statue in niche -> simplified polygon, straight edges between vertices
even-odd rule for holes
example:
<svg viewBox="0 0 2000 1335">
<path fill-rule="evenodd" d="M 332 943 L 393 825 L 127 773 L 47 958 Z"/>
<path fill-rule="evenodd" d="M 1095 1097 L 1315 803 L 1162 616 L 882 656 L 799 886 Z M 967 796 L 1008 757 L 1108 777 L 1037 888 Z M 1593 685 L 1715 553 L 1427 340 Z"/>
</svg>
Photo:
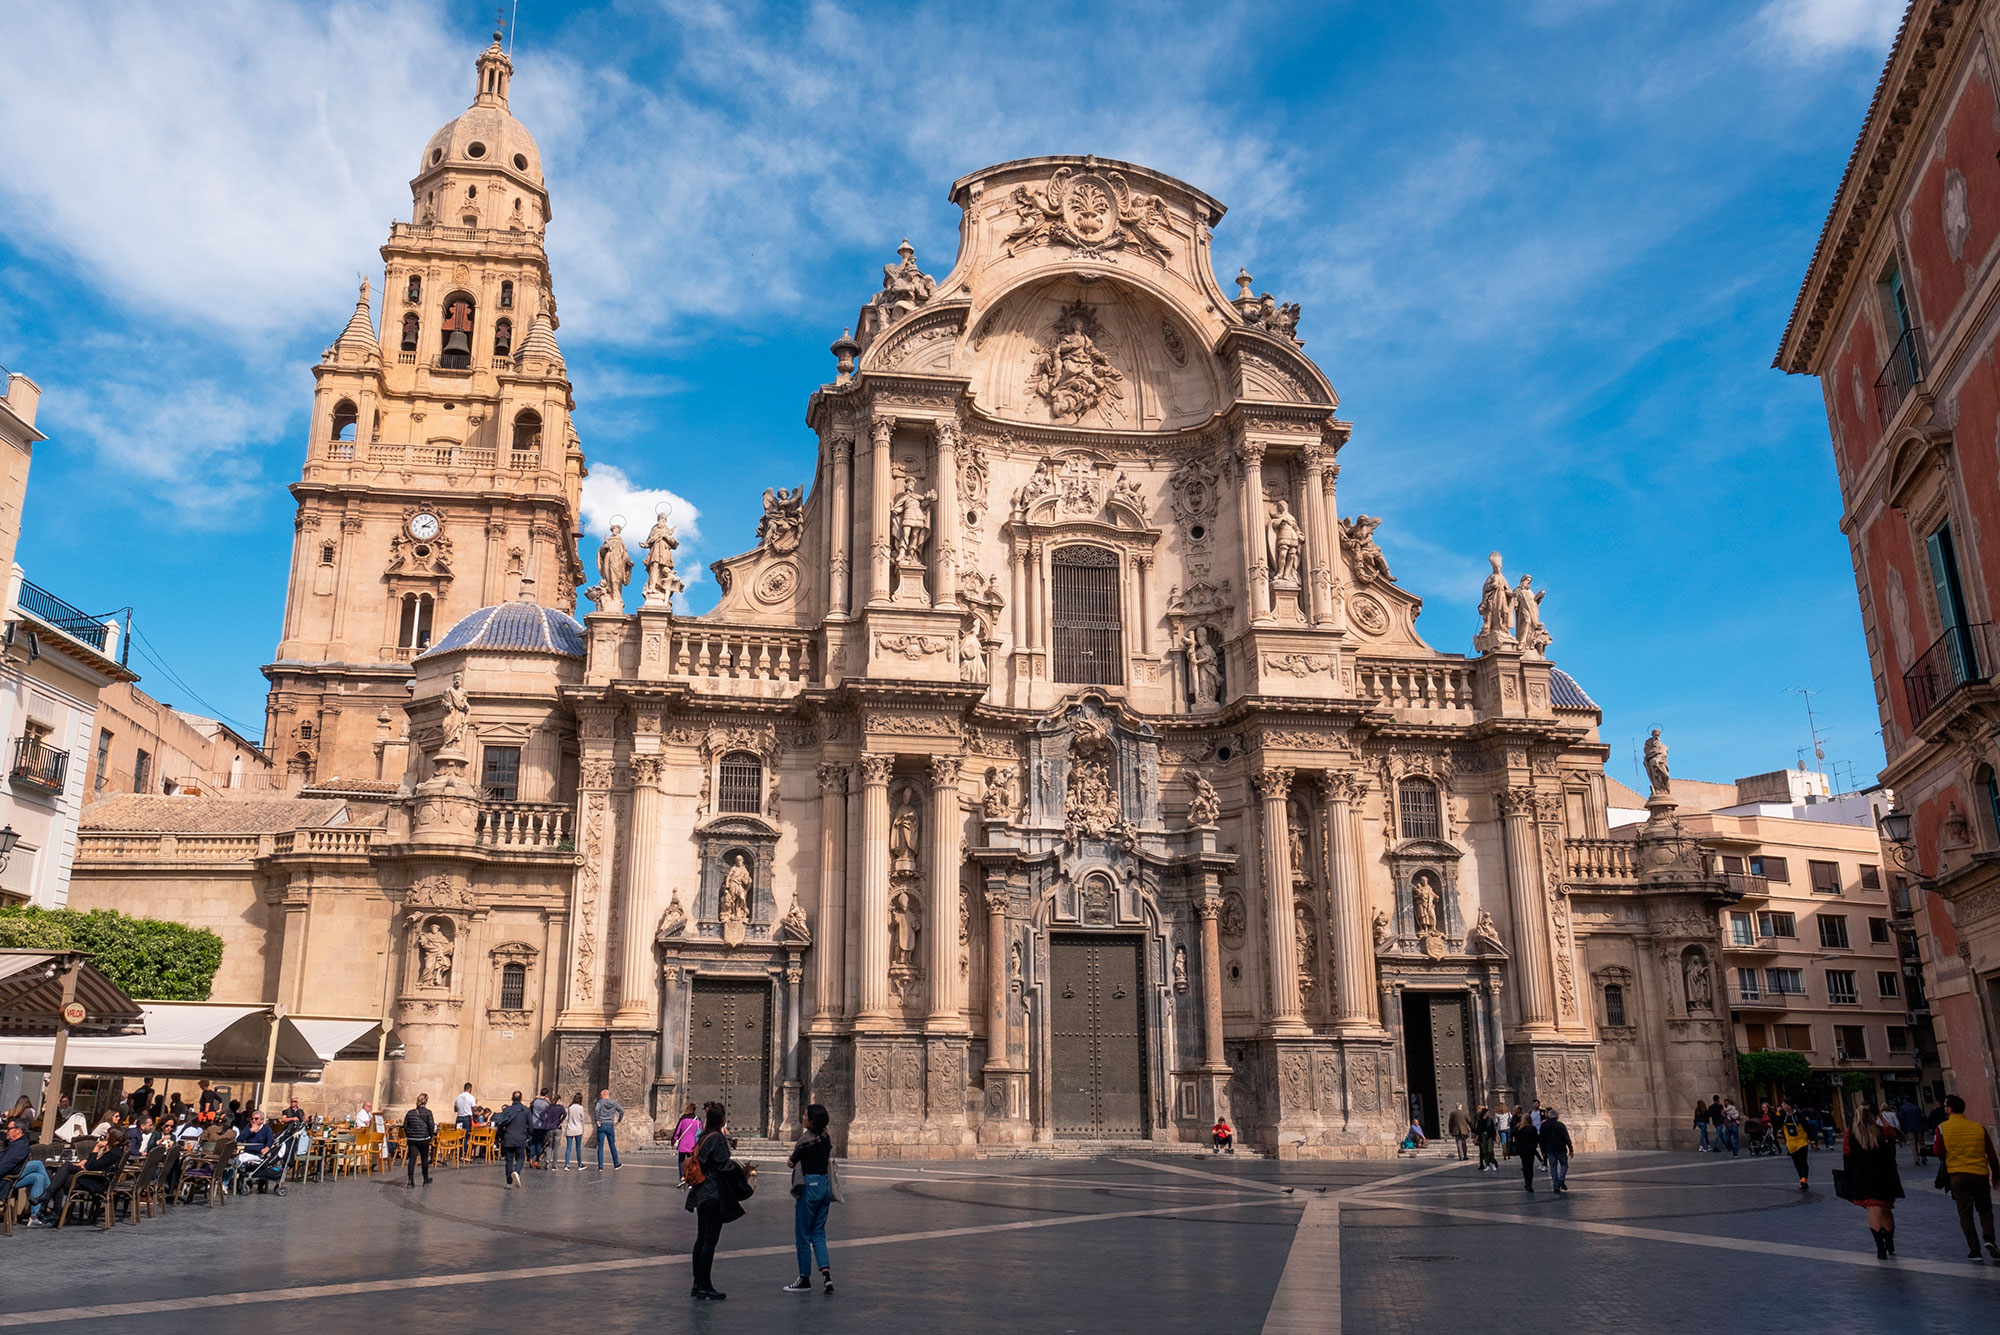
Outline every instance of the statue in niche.
<svg viewBox="0 0 2000 1335">
<path fill-rule="evenodd" d="M 1502 557 L 1499 552 L 1489 553 L 1491 571 L 1484 581 L 1478 610 L 1481 617 L 1481 629 L 1475 638 L 1475 648 L 1483 652 L 1494 648 L 1511 647 L 1516 643 L 1510 624 L 1514 614 L 1513 594 L 1502 568 Z"/>
<path fill-rule="evenodd" d="M 1173 955 L 1172 972 L 1173 990 L 1178 994 L 1185 994 L 1189 988 L 1187 958 L 1187 951 L 1184 944 L 1176 944 Z"/>
<path fill-rule="evenodd" d="M 1267 548 L 1273 584 L 1291 586 L 1298 585 L 1301 545 L 1301 531 L 1285 500 L 1279 498 L 1271 506 L 1266 530 Z"/>
<path fill-rule="evenodd" d="M 922 929 L 921 910 L 912 892 L 905 886 L 892 895 L 890 903 L 889 924 L 891 937 L 890 962 L 893 969 L 914 970 L 917 965 Z"/>
<path fill-rule="evenodd" d="M 1375 913 L 1372 922 L 1373 939 L 1378 950 L 1388 945 L 1392 935 L 1390 918 L 1386 911 L 1378 908 Z"/>
<path fill-rule="evenodd" d="M 1513 594 L 1514 637 L 1525 652 L 1535 656 L 1542 656 L 1551 639 L 1540 618 L 1539 609 L 1547 589 L 1531 590 L 1532 576 L 1523 574 Z"/>
<path fill-rule="evenodd" d="M 899 790 L 890 828 L 889 843 L 893 870 L 899 874 L 912 874 L 917 868 L 921 819 L 917 804 L 910 790 L 906 787 Z"/>
<path fill-rule="evenodd" d="M 1034 348 L 1034 362 L 1027 386 L 1048 405 L 1052 418 L 1076 422 L 1092 411 L 1099 411 L 1107 423 L 1111 420 L 1112 408 L 1123 401 L 1122 376 L 1093 340 L 1103 332 L 1093 312 L 1085 302 L 1066 305 L 1051 331 L 1052 340 Z"/>
<path fill-rule="evenodd" d="M 1216 651 L 1201 628 L 1190 627 L 1184 634 L 1182 644 L 1187 663 L 1190 695 L 1194 706 L 1217 705 L 1221 703 L 1222 684 Z"/>
<path fill-rule="evenodd" d="M 1187 778 L 1193 792 L 1189 802 L 1188 821 L 1191 828 L 1214 828 L 1218 825 L 1220 813 L 1219 795 L 1213 786 L 1200 772 L 1188 771 Z"/>
<path fill-rule="evenodd" d="M 1488 911 L 1482 908 L 1479 913 L 1471 935 L 1476 942 L 1495 951 L 1504 951 L 1494 920 Z"/>
<path fill-rule="evenodd" d="M 738 852 L 732 856 L 722 882 L 719 898 L 718 918 L 724 923 L 748 923 L 750 915 L 750 898 L 754 885 L 754 878 L 745 854 Z"/>
<path fill-rule="evenodd" d="M 1015 783 L 1016 775 L 1015 767 L 990 767 L 986 772 L 982 806 L 984 817 L 988 820 L 1011 820 L 1020 805 Z"/>
<path fill-rule="evenodd" d="M 599 612 L 614 610 L 620 612 L 624 611 L 623 594 L 633 572 L 633 562 L 622 536 L 622 524 L 613 524 L 598 551 L 597 564 L 600 575 L 600 583 L 585 592 Z"/>
<path fill-rule="evenodd" d="M 988 674 L 986 650 L 980 635 L 977 621 L 965 625 L 959 640 L 960 681 L 981 685 L 987 682 Z"/>
<path fill-rule="evenodd" d="M 891 535 L 894 557 L 897 564 L 906 566 L 920 564 L 923 550 L 928 541 L 932 528 L 931 507 L 937 499 L 935 491 L 918 492 L 914 478 L 904 475 L 900 492 L 892 499 L 890 514 Z"/>
<path fill-rule="evenodd" d="M 1697 947 L 1686 952 L 1683 959 L 1684 984 L 1687 1008 L 1690 1012 L 1713 1012 L 1714 1002 L 1711 974 L 1706 953 Z"/>
<path fill-rule="evenodd" d="M 442 753 L 455 754 L 462 757 L 465 753 L 465 746 L 471 732 L 469 699 L 465 689 L 463 672 L 455 672 L 441 698 L 444 708 Z"/>
<path fill-rule="evenodd" d="M 426 925 L 417 942 L 419 957 L 418 986 L 428 988 L 445 988 L 449 986 L 450 974 L 455 948 L 452 938 L 440 919 L 432 919 Z"/>
<path fill-rule="evenodd" d="M 1247 909 L 1240 895 L 1232 891 L 1225 895 L 1218 921 L 1220 934 L 1226 941 L 1241 942 L 1247 931 Z"/>
<path fill-rule="evenodd" d="M 672 597 L 685 587 L 676 572 L 674 552 L 678 549 L 677 534 L 664 509 L 657 514 L 655 523 L 647 535 L 645 563 L 648 575 L 644 596 L 647 602 L 671 602 Z"/>
<path fill-rule="evenodd" d="M 1307 870 L 1308 850 L 1303 830 L 1302 813 L 1293 805 L 1287 804 L 1287 839 L 1292 884 L 1295 888 L 1307 885 L 1311 881 Z"/>
<path fill-rule="evenodd" d="M 1309 912 L 1304 903 L 1295 903 L 1295 946 L 1299 983 L 1302 993 L 1310 995 L 1316 985 L 1316 952 Z"/>
<path fill-rule="evenodd" d="M 1438 914 L 1439 897 L 1428 873 L 1420 873 L 1413 879 L 1411 893 L 1418 934 L 1424 936 L 1438 934 Z"/>
<path fill-rule="evenodd" d="M 1382 522 L 1381 518 L 1362 514 L 1351 520 L 1339 520 L 1342 546 L 1358 583 L 1396 582 L 1388 567 L 1385 556 L 1372 537 Z"/>
<path fill-rule="evenodd" d="M 1653 795 L 1670 793 L 1668 756 L 1669 748 L 1662 738 L 1661 729 L 1654 727 L 1643 747 L 1643 764 Z"/>
</svg>

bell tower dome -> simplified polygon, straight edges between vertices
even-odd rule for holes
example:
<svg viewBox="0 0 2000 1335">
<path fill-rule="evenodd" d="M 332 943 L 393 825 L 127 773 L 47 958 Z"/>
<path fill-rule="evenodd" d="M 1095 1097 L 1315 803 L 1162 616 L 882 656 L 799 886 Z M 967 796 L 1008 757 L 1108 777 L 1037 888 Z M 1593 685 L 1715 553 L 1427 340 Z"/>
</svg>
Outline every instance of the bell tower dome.
<svg viewBox="0 0 2000 1335">
<path fill-rule="evenodd" d="M 406 747 L 402 707 L 412 659 L 469 612 L 520 597 L 525 587 L 544 605 L 570 611 L 583 575 L 576 548 L 583 453 L 570 419 L 575 400 L 554 331 L 560 326 L 543 236 L 552 216 L 538 144 L 508 107 L 513 65 L 497 36 L 478 57 L 472 104 L 428 139 L 413 178 L 411 221 L 393 223 L 385 246 L 379 334 L 366 287 L 353 315 L 318 365 L 302 475 L 291 489 L 298 503 L 287 608 L 275 661 L 268 665 L 267 746 L 282 760 L 292 787 L 384 784 L 400 779 Z"/>
</svg>

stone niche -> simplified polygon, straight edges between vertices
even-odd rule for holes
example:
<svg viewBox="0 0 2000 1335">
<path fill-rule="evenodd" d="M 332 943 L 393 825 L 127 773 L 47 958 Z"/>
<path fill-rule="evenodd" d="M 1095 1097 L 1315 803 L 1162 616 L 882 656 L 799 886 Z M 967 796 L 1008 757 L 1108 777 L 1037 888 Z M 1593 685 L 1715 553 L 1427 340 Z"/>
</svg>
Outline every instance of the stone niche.
<svg viewBox="0 0 2000 1335">
<path fill-rule="evenodd" d="M 776 848 L 781 836 L 775 827 L 759 818 L 745 815 L 726 815 L 710 821 L 695 833 L 701 878 L 689 928 L 690 935 L 719 939 L 725 934 L 720 909 L 724 881 L 735 858 L 742 856 L 753 877 L 745 929 L 750 937 L 766 937 L 777 919 L 773 885 Z"/>
<path fill-rule="evenodd" d="M 1395 897 L 1394 935 L 1403 943 L 1420 944 L 1415 905 L 1415 888 L 1421 878 L 1438 897 L 1437 914 L 1439 931 L 1454 950 L 1463 946 L 1466 929 L 1458 891 L 1459 863 L 1464 854 L 1452 844 L 1438 840 L 1406 840 L 1393 847 L 1387 855 Z"/>
</svg>

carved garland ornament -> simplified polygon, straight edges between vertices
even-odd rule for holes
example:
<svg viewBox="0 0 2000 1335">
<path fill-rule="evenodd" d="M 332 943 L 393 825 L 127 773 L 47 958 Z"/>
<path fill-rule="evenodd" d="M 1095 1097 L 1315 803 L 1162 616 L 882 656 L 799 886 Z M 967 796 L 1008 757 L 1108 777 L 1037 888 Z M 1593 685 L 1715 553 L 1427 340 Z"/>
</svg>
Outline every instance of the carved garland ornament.
<svg viewBox="0 0 2000 1335">
<path fill-rule="evenodd" d="M 1095 257 L 1129 247 L 1163 264 L 1169 259 L 1170 220 L 1164 201 L 1157 196 L 1132 191 L 1121 171 L 1096 171 L 1093 159 L 1082 174 L 1067 166 L 1057 169 L 1041 190 L 1023 183 L 1014 189 L 1010 202 L 1021 222 L 1002 242 L 1009 255 L 1032 246 L 1059 243 L 1071 246 L 1082 257 Z"/>
</svg>

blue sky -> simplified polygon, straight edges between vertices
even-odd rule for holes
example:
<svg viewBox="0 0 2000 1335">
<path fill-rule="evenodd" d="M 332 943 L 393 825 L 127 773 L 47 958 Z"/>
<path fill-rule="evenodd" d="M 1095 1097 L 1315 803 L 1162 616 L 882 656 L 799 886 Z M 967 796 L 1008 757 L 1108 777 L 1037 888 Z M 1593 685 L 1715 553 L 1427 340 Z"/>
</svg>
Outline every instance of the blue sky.
<svg viewBox="0 0 2000 1335">
<path fill-rule="evenodd" d="M 1378 536 L 1403 584 L 1427 599 L 1419 630 L 1439 649 L 1468 653 L 1488 550 L 1547 586 L 1554 655 L 1603 704 L 1611 773 L 1634 782 L 1636 739 L 1662 726 L 1679 774 L 1721 779 L 1794 764 L 1809 738 L 1798 687 L 1813 688 L 1828 759 L 1873 772 L 1880 743 L 1818 386 L 1768 366 L 1899 17 L 1894 0 L 1672 3 L 1005 5 L 619 3 L 584 7 L 521 0 L 512 107 L 541 142 L 555 213 L 548 237 L 597 515 L 664 488 L 698 512 L 697 561 L 751 546 L 763 487 L 809 480 L 805 397 L 833 371 L 827 351 L 906 234 L 931 273 L 947 270 L 957 237 L 949 182 L 982 165 L 1039 153 L 1091 153 L 1147 163 L 1192 182 L 1231 206 L 1215 235 L 1216 266 L 1304 306 L 1299 333 L 1340 392 L 1355 435 L 1342 457 L 1341 510 L 1387 516 Z M 0 23 L 24 60 L 0 84 L 0 361 L 45 387 L 21 558 L 31 578 L 93 612 L 134 605 L 149 692 L 261 731 L 264 663 L 277 642 L 313 361 L 341 329 L 392 219 L 408 217 L 407 183 L 428 134 L 467 105 L 493 10 L 482 4 L 38 5 L 0 0 Z"/>
</svg>

